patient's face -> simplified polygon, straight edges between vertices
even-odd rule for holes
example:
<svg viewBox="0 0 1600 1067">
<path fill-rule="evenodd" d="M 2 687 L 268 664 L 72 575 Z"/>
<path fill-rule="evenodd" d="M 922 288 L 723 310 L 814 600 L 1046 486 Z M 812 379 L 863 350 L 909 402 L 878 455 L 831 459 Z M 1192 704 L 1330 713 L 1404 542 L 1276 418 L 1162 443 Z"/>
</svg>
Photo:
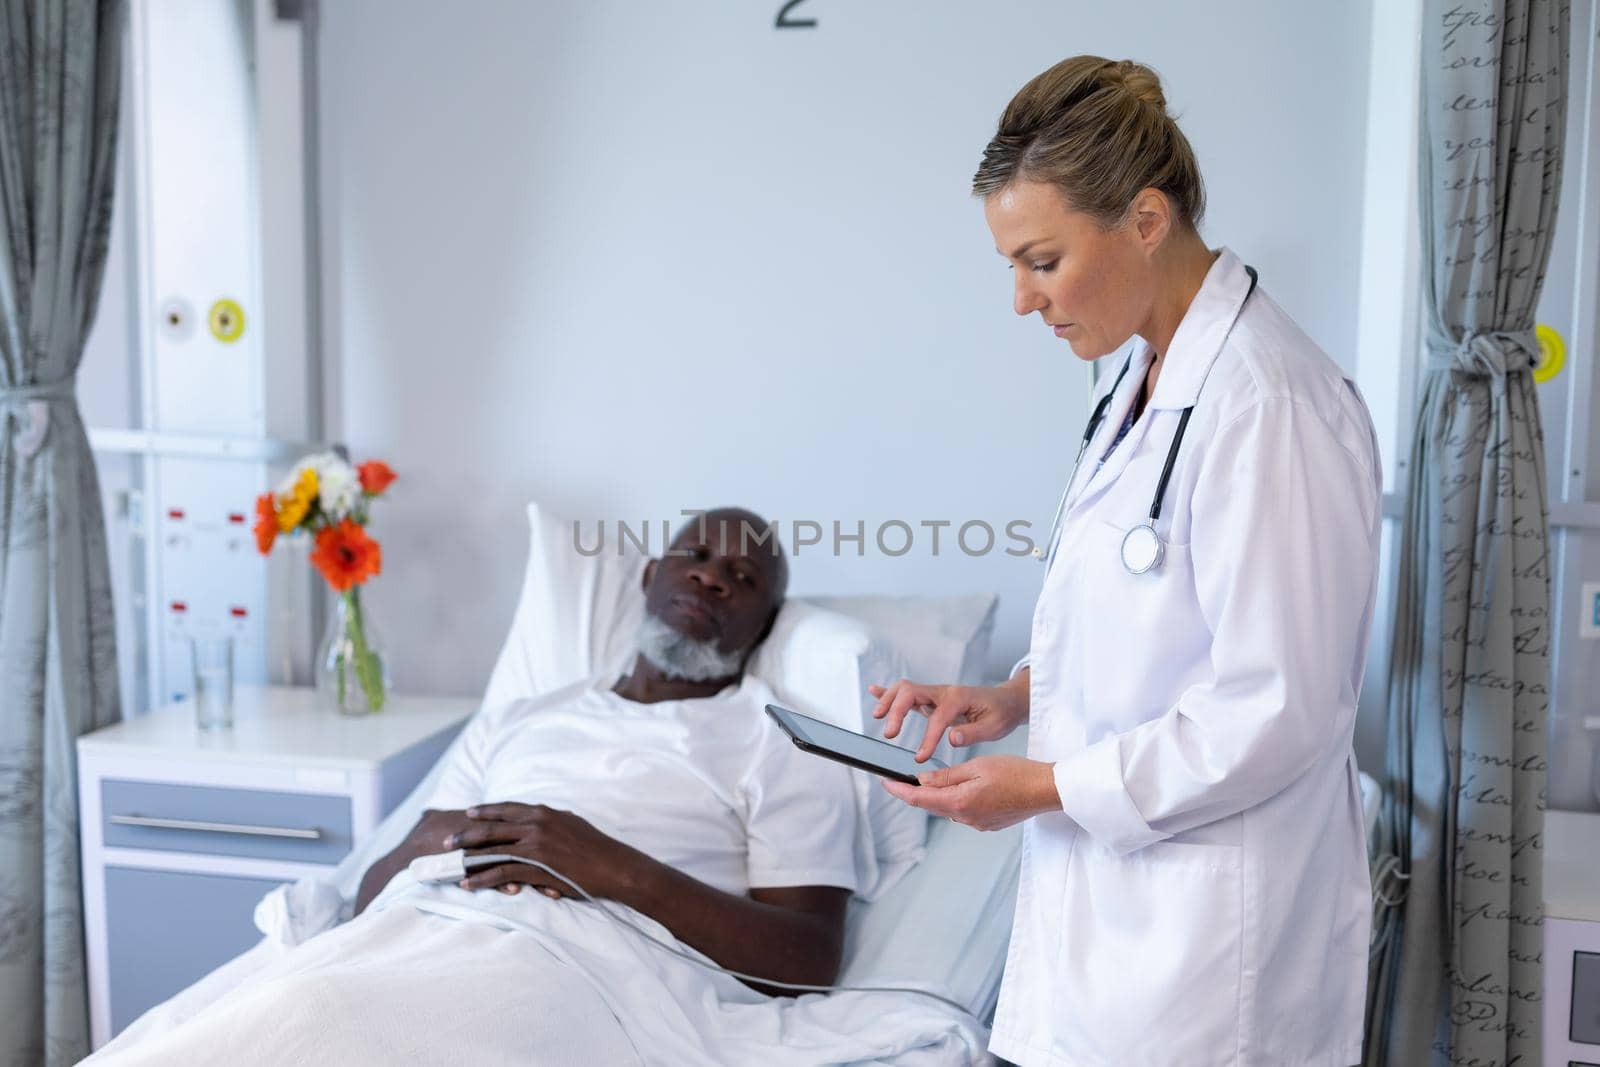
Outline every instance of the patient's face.
<svg viewBox="0 0 1600 1067">
<path fill-rule="evenodd" d="M 1068 341 L 1077 357 L 1090 361 L 1120 348 L 1148 317 L 1153 297 L 1150 273 L 1132 227 L 1106 230 L 1091 216 L 1071 208 L 1056 187 L 1037 182 L 1018 181 L 985 199 L 984 210 L 998 250 L 1010 261 L 1014 275 L 1014 311 L 1024 316 L 1037 312 L 1058 337 Z"/>
<path fill-rule="evenodd" d="M 747 650 L 757 643 L 782 596 L 783 566 L 774 554 L 772 542 L 757 545 L 752 538 L 741 539 L 741 518 L 750 521 L 752 531 L 764 531 L 765 522 L 747 513 L 707 513 L 704 523 L 690 522 L 673 542 L 673 551 L 652 562 L 646 574 L 646 610 L 679 632 L 695 640 L 714 642 L 720 651 L 731 653 Z"/>
</svg>

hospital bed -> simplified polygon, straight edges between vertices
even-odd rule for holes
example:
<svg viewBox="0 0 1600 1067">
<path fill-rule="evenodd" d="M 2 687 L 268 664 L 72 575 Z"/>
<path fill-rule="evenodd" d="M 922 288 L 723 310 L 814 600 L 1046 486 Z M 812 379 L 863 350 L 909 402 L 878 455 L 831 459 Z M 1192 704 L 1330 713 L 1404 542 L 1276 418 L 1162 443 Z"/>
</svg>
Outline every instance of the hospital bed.
<svg viewBox="0 0 1600 1067">
<path fill-rule="evenodd" d="M 986 834 L 940 820 L 930 820 L 918 861 L 885 877 L 872 902 L 855 896 L 848 907 L 844 958 L 837 985 L 859 987 L 916 985 L 966 1007 L 966 1024 L 980 1029 L 993 1015 L 1009 935 L 1020 848 L 1020 827 Z M 752 670 L 797 708 L 815 713 L 864 697 L 864 681 L 887 681 L 901 675 L 981 682 L 996 597 L 970 597 L 862 597 L 790 602 Z M 529 507 L 531 538 L 528 571 L 513 627 L 485 696 L 484 706 L 545 692 L 616 667 L 628 654 L 638 606 L 637 561 L 575 563 L 564 550 L 570 528 Z M 364 871 L 400 841 L 417 821 L 447 761 L 448 754 L 329 877 L 275 889 L 255 910 L 263 941 L 132 1023 L 111 1047 L 124 1048 L 174 1028 L 284 956 L 289 948 L 333 926 L 348 913 Z M 789 654 L 808 637 L 816 644 L 819 617 L 843 613 L 874 633 L 871 648 L 826 660 Z M 1026 745 L 1025 732 L 966 752 L 960 758 L 985 752 L 1022 753 Z M 863 778 L 862 796 L 890 807 L 899 804 Z M 786 623 L 799 617 L 810 630 L 790 634 Z M 913 728 L 901 742 L 915 745 L 919 730 Z"/>
<path fill-rule="evenodd" d="M 966 1006 L 974 1018 L 986 1023 L 992 1018 L 1003 967 L 1017 882 L 1021 827 L 985 834 L 943 820 L 930 823 L 924 858 L 880 898 L 869 904 L 853 898 L 848 909 L 844 960 L 837 984 L 856 986 L 894 985 L 909 981 L 936 990 Z M 316 910 L 334 906 L 333 898 L 318 900 L 302 897 L 290 904 L 281 898 L 258 908 L 258 922 L 267 928 L 262 942 L 132 1023 L 118 1042 L 136 1041 L 179 1024 L 248 979 L 287 949 L 282 941 L 290 924 L 324 925 Z M 342 862 L 332 881 L 346 899 L 352 896 L 367 865 L 394 845 L 416 821 L 429 783 L 425 781 L 381 826 L 371 843 Z M 1025 730 L 1003 741 L 974 747 L 974 752 L 1024 752 Z"/>
</svg>

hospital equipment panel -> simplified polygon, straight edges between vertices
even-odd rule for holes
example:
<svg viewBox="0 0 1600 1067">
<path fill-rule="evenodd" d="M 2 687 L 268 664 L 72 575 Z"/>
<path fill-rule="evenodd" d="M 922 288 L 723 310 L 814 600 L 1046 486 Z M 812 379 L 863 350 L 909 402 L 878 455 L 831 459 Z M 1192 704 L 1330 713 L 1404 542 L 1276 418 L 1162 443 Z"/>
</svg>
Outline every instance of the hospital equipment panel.
<svg viewBox="0 0 1600 1067">
<path fill-rule="evenodd" d="M 113 575 L 125 714 L 134 715 L 189 696 L 192 685 L 190 636 L 232 636 L 236 678 L 247 683 L 307 681 L 327 595 L 302 558 L 261 559 L 250 531 L 255 502 L 301 455 L 324 447 L 318 332 L 306 313 L 318 282 L 304 218 L 308 193 L 298 181 L 263 182 L 261 160 L 272 159 L 288 176 L 306 149 L 301 115 L 300 26 L 269 3 L 192 0 L 133 0 L 129 7 L 122 155 L 115 226 L 128 336 L 118 346 L 125 394 L 109 413 L 102 404 L 88 434 L 100 467 Z M 206 121 L 195 121 L 195 101 L 203 101 Z"/>
</svg>

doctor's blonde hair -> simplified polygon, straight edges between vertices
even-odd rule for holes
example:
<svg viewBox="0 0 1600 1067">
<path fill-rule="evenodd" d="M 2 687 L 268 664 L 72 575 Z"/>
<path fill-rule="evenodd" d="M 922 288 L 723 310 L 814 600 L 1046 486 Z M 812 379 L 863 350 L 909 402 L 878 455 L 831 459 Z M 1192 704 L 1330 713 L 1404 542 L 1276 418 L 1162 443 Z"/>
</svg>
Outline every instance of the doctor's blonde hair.
<svg viewBox="0 0 1600 1067">
<path fill-rule="evenodd" d="M 1114 61 L 1087 54 L 1065 59 L 1030 80 L 1008 104 L 973 179 L 973 194 L 985 199 L 1019 180 L 1056 185 L 1073 208 L 1092 216 L 1106 229 L 1122 224 L 1136 194 L 1153 187 L 1166 195 L 1185 224 L 1197 229 L 1205 208 L 1204 184 L 1193 149 L 1168 111 L 1158 75 L 1148 67 L 1128 60 Z"/>
</svg>

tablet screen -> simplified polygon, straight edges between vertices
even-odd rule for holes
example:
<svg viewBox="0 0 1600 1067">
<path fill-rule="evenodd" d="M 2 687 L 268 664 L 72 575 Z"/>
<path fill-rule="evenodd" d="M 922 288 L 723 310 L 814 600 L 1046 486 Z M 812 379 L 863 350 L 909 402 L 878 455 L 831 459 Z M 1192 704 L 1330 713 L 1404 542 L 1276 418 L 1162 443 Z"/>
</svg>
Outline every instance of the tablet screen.
<svg viewBox="0 0 1600 1067">
<path fill-rule="evenodd" d="M 851 731 L 773 704 L 767 704 L 766 711 L 801 747 L 854 766 L 901 780 L 915 780 L 919 773 L 947 765 L 932 757 L 924 763 L 917 763 L 912 752 L 885 741 Z"/>
</svg>

